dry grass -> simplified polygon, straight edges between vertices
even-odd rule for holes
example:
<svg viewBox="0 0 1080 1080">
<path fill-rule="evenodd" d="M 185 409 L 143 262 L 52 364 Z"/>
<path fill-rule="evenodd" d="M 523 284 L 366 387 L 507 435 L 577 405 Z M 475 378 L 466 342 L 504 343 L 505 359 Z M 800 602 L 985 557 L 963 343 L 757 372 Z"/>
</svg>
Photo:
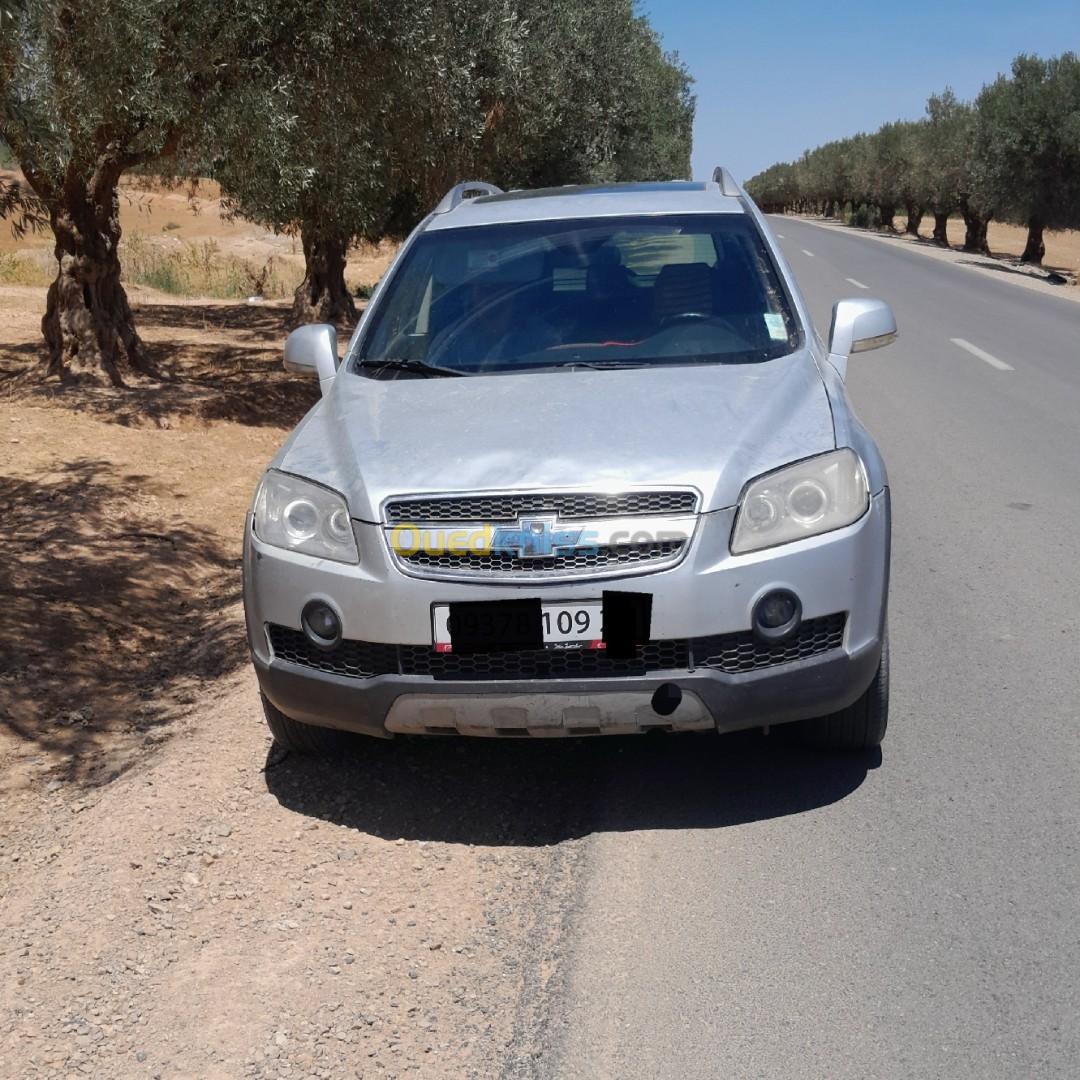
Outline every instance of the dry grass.
<svg viewBox="0 0 1080 1080">
<path fill-rule="evenodd" d="M 278 234 L 244 220 L 230 218 L 224 213 L 218 185 L 208 180 L 177 186 L 163 185 L 148 177 L 133 176 L 123 179 L 120 190 L 121 254 L 125 279 L 130 284 L 146 285 L 171 295 L 231 299 L 257 294 L 267 298 L 288 297 L 303 278 L 304 262 L 298 237 Z M 0 226 L 0 285 L 48 285 L 56 271 L 52 255 L 53 237 L 48 230 L 16 238 L 8 227 Z M 351 249 L 345 275 L 349 287 L 364 294 L 378 281 L 398 247 L 394 242 L 360 244 Z M 12 180 L 19 174 L 0 171 L 0 175 Z"/>
<path fill-rule="evenodd" d="M 0 252 L 0 284 L 32 286 L 48 286 L 52 277 L 41 256 L 42 252 L 34 251 L 24 252 Z"/>
<path fill-rule="evenodd" d="M 300 280 L 296 266 L 270 255 L 262 263 L 223 252 L 219 243 L 214 238 L 197 241 L 174 241 L 148 237 L 137 233 L 121 242 L 120 254 L 124 277 L 127 281 L 149 286 L 172 295 L 235 298 L 257 295 L 267 298 L 283 298 L 291 294 Z"/>
</svg>

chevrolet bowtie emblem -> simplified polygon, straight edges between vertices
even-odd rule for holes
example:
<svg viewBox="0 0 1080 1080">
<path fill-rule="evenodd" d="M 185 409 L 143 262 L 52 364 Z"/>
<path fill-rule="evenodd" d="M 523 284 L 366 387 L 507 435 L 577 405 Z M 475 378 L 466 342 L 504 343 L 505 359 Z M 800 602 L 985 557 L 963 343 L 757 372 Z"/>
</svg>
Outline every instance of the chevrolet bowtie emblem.
<svg viewBox="0 0 1080 1080">
<path fill-rule="evenodd" d="M 516 526 L 503 525 L 496 528 L 491 541 L 491 550 L 505 552 L 523 559 L 552 557 L 561 549 L 573 549 L 577 547 L 583 530 L 579 528 L 556 529 L 556 517 L 542 517 L 520 518 Z"/>
</svg>

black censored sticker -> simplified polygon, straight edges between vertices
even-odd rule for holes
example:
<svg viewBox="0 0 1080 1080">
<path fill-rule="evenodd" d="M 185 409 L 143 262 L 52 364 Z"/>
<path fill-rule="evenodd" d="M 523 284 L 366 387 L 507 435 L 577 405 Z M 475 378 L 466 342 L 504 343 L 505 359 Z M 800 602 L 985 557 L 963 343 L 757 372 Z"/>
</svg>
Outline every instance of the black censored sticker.
<svg viewBox="0 0 1080 1080">
<path fill-rule="evenodd" d="M 540 599 L 534 598 L 450 603 L 448 625 L 452 651 L 456 654 L 503 652 L 543 648 L 543 638 Z"/>
<path fill-rule="evenodd" d="M 635 656 L 637 648 L 650 640 L 652 594 L 604 591 L 602 595 L 603 627 L 603 639 L 608 657 L 616 658 L 631 658 Z"/>
</svg>

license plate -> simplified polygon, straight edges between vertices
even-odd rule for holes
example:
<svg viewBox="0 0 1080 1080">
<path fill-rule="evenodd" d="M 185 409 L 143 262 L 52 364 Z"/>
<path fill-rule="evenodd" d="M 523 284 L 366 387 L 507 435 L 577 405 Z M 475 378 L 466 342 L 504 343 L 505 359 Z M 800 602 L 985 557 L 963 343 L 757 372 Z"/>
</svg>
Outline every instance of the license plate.
<svg viewBox="0 0 1080 1080">
<path fill-rule="evenodd" d="M 603 648 L 602 635 L 602 603 L 599 599 L 571 602 L 543 602 L 540 606 L 540 629 L 544 648 Z M 491 613 L 485 612 L 483 604 L 470 604 L 467 616 L 470 620 L 475 617 L 479 622 L 468 627 L 471 636 L 481 635 L 487 638 L 497 639 L 501 635 L 500 614 L 493 604 Z M 452 652 L 450 626 L 451 604 L 435 605 L 433 610 L 434 646 L 437 652 Z M 513 634 L 513 627 L 507 627 L 507 634 Z"/>
</svg>

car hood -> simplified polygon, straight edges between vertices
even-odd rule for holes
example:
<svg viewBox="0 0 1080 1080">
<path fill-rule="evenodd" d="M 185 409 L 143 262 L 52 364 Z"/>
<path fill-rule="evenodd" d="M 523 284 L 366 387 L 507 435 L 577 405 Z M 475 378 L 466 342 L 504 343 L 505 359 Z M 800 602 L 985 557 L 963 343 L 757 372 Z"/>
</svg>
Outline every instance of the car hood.
<svg viewBox="0 0 1080 1080">
<path fill-rule="evenodd" d="M 372 379 L 341 372 L 331 390 L 300 425 L 275 459 L 276 467 L 317 481 L 346 494 L 353 518 L 377 523 L 383 501 L 393 496 L 447 492 L 553 489 L 601 490 L 691 485 L 701 491 L 704 511 L 732 506 L 748 479 L 786 463 L 834 448 L 835 440 L 829 401 L 813 358 L 806 350 L 762 364 L 685 366 L 610 370 L 576 370 L 453 378 Z"/>
</svg>

